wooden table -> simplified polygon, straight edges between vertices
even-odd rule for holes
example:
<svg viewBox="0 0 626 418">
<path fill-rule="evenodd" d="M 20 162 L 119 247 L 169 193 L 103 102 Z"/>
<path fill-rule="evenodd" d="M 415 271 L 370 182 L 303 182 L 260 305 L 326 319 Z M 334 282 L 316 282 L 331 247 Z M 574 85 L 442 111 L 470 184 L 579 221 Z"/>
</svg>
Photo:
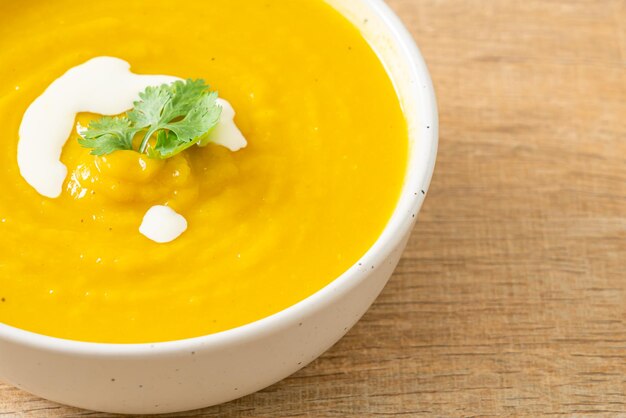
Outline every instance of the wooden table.
<svg viewBox="0 0 626 418">
<path fill-rule="evenodd" d="M 184 416 L 379 416 L 402 414 L 407 416 L 580 415 L 626 416 L 626 102 L 626 0 L 388 0 L 414 33 L 431 69 L 439 99 L 441 118 L 441 147 L 436 174 L 417 229 L 394 277 L 375 305 L 350 334 L 316 362 L 290 378 L 262 392 L 234 402 Z M 0 415 L 32 417 L 106 416 L 56 405 L 0 384 Z"/>
</svg>

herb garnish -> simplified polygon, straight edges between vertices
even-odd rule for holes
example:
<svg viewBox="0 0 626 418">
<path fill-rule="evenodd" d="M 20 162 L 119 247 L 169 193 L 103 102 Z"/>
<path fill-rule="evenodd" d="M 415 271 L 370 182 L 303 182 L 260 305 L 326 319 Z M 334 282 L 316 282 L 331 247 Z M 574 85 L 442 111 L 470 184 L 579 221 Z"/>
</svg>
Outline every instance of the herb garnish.
<svg viewBox="0 0 626 418">
<path fill-rule="evenodd" d="M 198 143 L 202 145 L 207 141 L 206 136 L 218 124 L 222 108 L 216 104 L 217 93 L 210 90 L 203 80 L 189 79 L 155 87 L 148 87 L 139 95 L 141 100 L 134 103 L 134 107 L 126 116 L 116 117 L 103 117 L 90 123 L 88 128 L 78 140 L 81 146 L 92 149 L 91 154 L 101 156 L 120 150 L 133 150 L 133 140 L 139 133 L 141 142 L 136 151 L 140 153 L 147 153 L 151 158 L 162 159 L 169 158 Z"/>
</svg>

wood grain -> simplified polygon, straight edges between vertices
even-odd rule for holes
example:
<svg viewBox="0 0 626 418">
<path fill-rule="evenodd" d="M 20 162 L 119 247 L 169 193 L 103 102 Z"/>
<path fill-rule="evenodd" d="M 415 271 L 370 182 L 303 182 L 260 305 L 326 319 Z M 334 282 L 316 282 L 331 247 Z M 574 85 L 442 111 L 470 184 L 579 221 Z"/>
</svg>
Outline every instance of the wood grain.
<svg viewBox="0 0 626 418">
<path fill-rule="evenodd" d="M 398 270 L 377 303 L 347 337 L 311 366 L 269 389 L 225 405 L 182 415 L 204 417 L 273 416 L 502 416 L 577 415 L 626 416 L 626 132 L 626 0 L 388 0 L 413 32 L 430 66 L 438 94 L 441 116 L 441 146 L 436 174 L 418 226 Z M 23 417 L 50 417 L 107 416 L 56 405 L 0 384 L 0 415 Z"/>
</svg>

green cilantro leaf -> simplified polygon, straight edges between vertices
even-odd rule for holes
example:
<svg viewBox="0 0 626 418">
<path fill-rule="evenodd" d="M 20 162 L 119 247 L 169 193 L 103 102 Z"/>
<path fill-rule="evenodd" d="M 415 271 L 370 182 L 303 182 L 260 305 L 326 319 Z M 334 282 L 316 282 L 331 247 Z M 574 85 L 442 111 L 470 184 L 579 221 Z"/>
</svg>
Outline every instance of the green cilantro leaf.
<svg viewBox="0 0 626 418">
<path fill-rule="evenodd" d="M 78 140 L 83 147 L 93 148 L 92 155 L 104 155 L 122 149 L 133 149 L 132 140 L 136 134 L 141 133 L 143 137 L 138 152 L 147 154 L 153 158 L 164 159 L 169 158 L 200 142 L 218 124 L 221 114 L 221 107 L 216 104 L 217 93 L 210 90 L 203 80 L 189 80 L 147 88 L 140 94 L 140 100 L 134 103 L 134 108 L 128 113 L 128 117 L 118 118 L 104 118 L 91 123 L 83 138 Z"/>
<path fill-rule="evenodd" d="M 185 81 L 177 81 L 169 85 L 169 89 L 172 94 L 172 100 L 166 104 L 163 114 L 163 119 L 170 120 L 183 116 L 190 112 L 197 104 L 200 99 L 206 96 L 209 91 L 209 87 L 201 79 L 195 80 L 189 79 Z"/>
<path fill-rule="evenodd" d="M 79 144 L 86 148 L 92 148 L 91 154 L 99 156 L 106 155 L 119 150 L 132 150 L 132 140 L 135 133 L 128 118 L 124 117 L 105 117 L 91 122 L 86 132 L 84 132 L 78 140 Z"/>
<path fill-rule="evenodd" d="M 151 136 L 159 130 L 166 129 L 173 132 L 180 143 L 187 143 L 205 134 L 217 124 L 222 110 L 216 104 L 217 94 L 211 92 L 202 80 L 190 80 L 184 81 L 177 81 L 171 84 L 148 88 L 140 96 L 141 101 L 135 102 L 135 107 L 129 114 L 129 118 L 135 126 L 141 129 L 147 128 L 147 132 L 139 148 L 140 153 L 146 152 Z M 160 154 L 159 147 L 155 146 L 155 151 Z"/>
<path fill-rule="evenodd" d="M 157 140 L 154 148 L 148 148 L 148 154 L 151 158 L 160 159 L 167 159 L 189 148 L 197 143 L 197 141 L 184 142 L 179 140 L 176 134 L 170 131 L 160 130 L 157 134 Z"/>
<path fill-rule="evenodd" d="M 161 119 L 161 115 L 165 106 L 172 100 L 172 95 L 170 89 L 165 85 L 158 87 L 147 87 L 139 96 L 141 100 L 134 102 L 134 109 L 128 113 L 128 117 L 135 127 L 139 129 L 147 128 L 155 123 L 159 123 Z"/>
<path fill-rule="evenodd" d="M 219 121 L 221 113 L 221 108 L 216 105 L 217 93 L 209 93 L 197 101 L 193 108 L 188 111 L 182 120 L 164 125 L 164 128 L 174 132 L 180 141 L 187 142 L 191 141 L 205 134 L 215 126 Z"/>
</svg>

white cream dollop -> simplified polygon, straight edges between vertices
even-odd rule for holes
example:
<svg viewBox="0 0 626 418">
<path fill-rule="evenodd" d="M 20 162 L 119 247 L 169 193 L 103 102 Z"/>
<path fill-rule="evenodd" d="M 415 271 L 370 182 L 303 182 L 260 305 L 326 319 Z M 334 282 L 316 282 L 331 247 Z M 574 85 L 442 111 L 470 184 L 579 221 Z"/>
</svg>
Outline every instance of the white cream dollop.
<svg viewBox="0 0 626 418">
<path fill-rule="evenodd" d="M 145 214 L 141 225 L 139 229 L 140 233 L 153 241 L 160 243 L 168 243 L 176 239 L 186 231 L 188 225 L 186 219 L 171 208 L 166 206 L 152 206 Z"/>
<path fill-rule="evenodd" d="M 210 142 L 223 146 L 234 152 L 239 151 L 247 146 L 247 141 L 235 123 L 234 118 L 236 114 L 231 104 L 227 101 L 221 98 L 217 98 L 217 103 L 222 109 L 219 123 L 215 127 L 209 134 Z"/>
<path fill-rule="evenodd" d="M 113 57 L 97 57 L 71 69 L 51 84 L 27 109 L 20 124 L 17 158 L 21 176 L 41 195 L 51 198 L 56 198 L 61 194 L 64 181 L 67 175 L 67 168 L 60 160 L 63 148 L 73 129 L 77 113 L 87 112 L 111 116 L 123 113 L 133 108 L 134 102 L 139 99 L 139 95 L 146 87 L 172 83 L 181 79 L 177 77 L 165 75 L 142 75 L 131 73 L 129 62 Z M 223 108 L 219 123 L 209 135 L 210 142 L 223 146 L 233 151 L 237 151 L 247 146 L 247 141 L 234 123 L 235 111 L 227 101 L 220 98 L 217 103 Z M 175 215 L 162 209 L 148 211 L 144 220 L 147 225 L 148 237 L 158 242 L 162 235 L 154 233 L 156 224 L 160 225 L 161 230 L 168 233 L 162 236 L 177 238 L 186 229 L 187 223 L 181 232 L 183 217 L 167 207 Z M 79 134 L 85 128 L 77 126 Z M 180 231 L 175 237 L 172 231 Z"/>
</svg>

